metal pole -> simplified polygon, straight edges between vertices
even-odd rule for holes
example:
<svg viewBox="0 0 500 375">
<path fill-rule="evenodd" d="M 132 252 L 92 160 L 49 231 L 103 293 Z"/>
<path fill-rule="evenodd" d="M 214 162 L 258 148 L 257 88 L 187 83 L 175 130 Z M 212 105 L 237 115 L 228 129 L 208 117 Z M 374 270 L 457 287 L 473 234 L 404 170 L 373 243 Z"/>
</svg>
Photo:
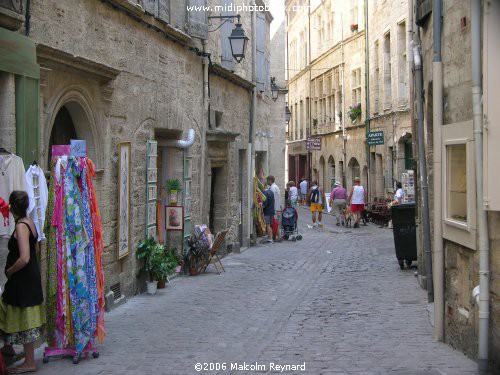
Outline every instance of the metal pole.
<svg viewBox="0 0 500 375">
<path fill-rule="evenodd" d="M 473 121 L 475 149 L 476 177 L 476 201 L 477 219 L 479 262 L 479 279 L 480 283 L 479 310 L 478 363 L 479 370 L 483 373 L 488 370 L 489 322 L 490 275 L 489 256 L 489 239 L 487 213 L 484 208 L 483 185 L 483 115 L 482 100 L 481 37 L 481 0 L 471 0 L 471 46 L 472 68 L 472 87 Z"/>
<path fill-rule="evenodd" d="M 417 100 L 417 117 L 419 148 L 419 156 L 421 183 L 422 195 L 422 208 L 424 243 L 424 247 L 426 266 L 426 275 L 428 302 L 434 302 L 432 269 L 432 260 L 430 234 L 429 206 L 428 201 L 428 192 L 427 169 L 424 136 L 423 111 L 423 91 L 422 84 L 423 80 L 422 65 L 418 32 L 417 34 L 417 43 L 413 48 L 415 68 L 415 74 L 416 80 L 415 85 Z"/>
<path fill-rule="evenodd" d="M 370 129 L 370 96 L 369 73 L 369 40 L 368 36 L 369 32 L 368 17 L 368 0 L 365 0 L 364 4 L 365 30 L 365 88 L 366 107 L 365 114 L 365 132 L 366 152 L 367 174 L 367 178 L 366 187 L 368 190 L 368 198 L 371 203 L 372 200 L 372 189 L 370 188 L 371 172 L 370 147 L 367 140 Z"/>
<path fill-rule="evenodd" d="M 257 25 L 256 16 L 256 12 L 252 12 L 252 80 L 253 84 L 250 111 L 249 137 L 248 174 L 248 209 L 247 207 L 248 220 L 249 246 L 254 238 L 254 232 L 255 226 L 253 222 L 253 217 L 252 213 L 253 205 L 253 197 L 254 193 L 253 188 L 253 182 L 255 166 L 255 140 L 254 142 L 255 133 L 254 129 L 255 125 L 256 99 L 256 44 L 256 29 Z M 255 0 L 252 0 L 253 6 L 255 6 Z"/>
<path fill-rule="evenodd" d="M 341 12 L 341 78 L 342 88 L 341 92 L 342 98 L 342 112 L 341 121 L 342 125 L 343 157 L 344 158 L 342 174 L 343 176 L 343 183 L 345 188 L 347 188 L 346 173 L 345 173 L 347 165 L 346 147 L 347 139 L 345 123 L 345 99 L 344 64 L 344 45 L 343 22 L 343 15 Z"/>
<path fill-rule="evenodd" d="M 434 274 L 434 285 L 435 297 L 434 310 L 435 324 L 434 331 L 436 339 L 444 341 L 444 291 L 445 287 L 444 282 L 444 255 L 442 231 L 442 174 L 442 153 L 441 149 L 442 145 L 443 109 L 443 72 L 441 52 L 441 47 L 442 19 L 441 21 L 442 4 L 442 0 L 433 0 L 433 37 L 434 41 L 433 78 L 433 146 L 435 151 L 433 157 L 434 213 L 434 260 L 433 268 Z"/>
</svg>

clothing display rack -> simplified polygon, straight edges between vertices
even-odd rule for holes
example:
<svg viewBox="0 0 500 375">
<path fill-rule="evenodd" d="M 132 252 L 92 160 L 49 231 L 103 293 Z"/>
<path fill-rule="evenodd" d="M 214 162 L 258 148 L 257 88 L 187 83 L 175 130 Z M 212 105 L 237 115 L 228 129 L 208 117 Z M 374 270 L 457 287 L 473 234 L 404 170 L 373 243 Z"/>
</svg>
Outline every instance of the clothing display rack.
<svg viewBox="0 0 500 375">
<path fill-rule="evenodd" d="M 77 364 L 81 357 L 87 358 L 90 353 L 95 359 L 100 355 L 95 346 L 96 337 L 101 344 L 105 338 L 104 323 L 104 281 L 102 265 L 103 240 L 101 219 L 92 179 L 95 175 L 94 164 L 88 157 L 70 156 L 68 150 L 64 152 L 53 147 L 45 233 L 47 238 L 47 289 L 46 293 L 47 323 L 47 340 L 50 346 L 45 348 L 42 362 L 47 363 L 50 356 L 73 356 L 73 363 Z"/>
</svg>

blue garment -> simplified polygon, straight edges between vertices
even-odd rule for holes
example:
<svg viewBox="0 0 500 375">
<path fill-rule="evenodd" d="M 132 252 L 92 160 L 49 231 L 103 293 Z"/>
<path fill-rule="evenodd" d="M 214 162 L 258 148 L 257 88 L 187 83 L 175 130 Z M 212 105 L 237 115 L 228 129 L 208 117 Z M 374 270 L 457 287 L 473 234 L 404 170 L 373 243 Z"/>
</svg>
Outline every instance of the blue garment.
<svg viewBox="0 0 500 375">
<path fill-rule="evenodd" d="M 263 212 L 265 216 L 273 216 L 275 213 L 275 209 L 274 194 L 272 190 L 268 189 L 266 189 L 263 193 L 266 197 L 266 199 L 263 204 Z"/>
</svg>

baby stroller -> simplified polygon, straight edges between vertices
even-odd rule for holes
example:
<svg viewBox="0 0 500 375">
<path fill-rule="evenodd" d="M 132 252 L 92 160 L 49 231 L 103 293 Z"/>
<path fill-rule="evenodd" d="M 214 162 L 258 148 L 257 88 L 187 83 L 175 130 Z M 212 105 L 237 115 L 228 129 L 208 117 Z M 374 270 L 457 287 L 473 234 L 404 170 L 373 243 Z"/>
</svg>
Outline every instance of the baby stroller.
<svg viewBox="0 0 500 375">
<path fill-rule="evenodd" d="M 286 240 L 290 239 L 295 242 L 302 239 L 302 235 L 298 234 L 297 221 L 298 215 L 296 210 L 294 207 L 288 206 L 283 210 L 282 215 L 282 220 L 281 224 L 282 224 L 283 239 Z"/>
</svg>

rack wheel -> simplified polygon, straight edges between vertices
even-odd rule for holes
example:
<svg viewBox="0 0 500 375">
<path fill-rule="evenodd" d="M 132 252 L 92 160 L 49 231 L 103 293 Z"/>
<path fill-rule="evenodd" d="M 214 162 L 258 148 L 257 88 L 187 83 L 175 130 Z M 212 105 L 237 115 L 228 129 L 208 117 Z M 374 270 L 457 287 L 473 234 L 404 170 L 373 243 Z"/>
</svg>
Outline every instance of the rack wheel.
<svg viewBox="0 0 500 375">
<path fill-rule="evenodd" d="M 398 258 L 398 262 L 401 270 L 404 270 L 404 260 L 399 260 Z"/>
<path fill-rule="evenodd" d="M 74 356 L 72 360 L 73 364 L 77 365 L 79 362 L 79 356 Z"/>
<path fill-rule="evenodd" d="M 406 260 L 406 264 L 409 269 L 411 268 L 412 262 L 411 260 Z"/>
<path fill-rule="evenodd" d="M 297 238 L 297 240 L 300 240 L 298 241 L 302 240 L 302 235 L 298 235 Z"/>
<path fill-rule="evenodd" d="M 295 242 L 297 241 L 297 238 L 296 237 L 292 237 L 292 241 Z"/>
<path fill-rule="evenodd" d="M 42 361 L 45 365 L 46 364 L 49 362 L 49 357 L 45 356 L 44 356 Z"/>
<path fill-rule="evenodd" d="M 98 357 L 99 359 L 99 352 L 95 351 L 97 352 L 93 352 L 92 354 L 93 358 L 97 359 Z"/>
<path fill-rule="evenodd" d="M 287 234 L 286 234 L 283 236 L 284 240 L 288 240 L 289 239 L 289 235 Z"/>
</svg>

